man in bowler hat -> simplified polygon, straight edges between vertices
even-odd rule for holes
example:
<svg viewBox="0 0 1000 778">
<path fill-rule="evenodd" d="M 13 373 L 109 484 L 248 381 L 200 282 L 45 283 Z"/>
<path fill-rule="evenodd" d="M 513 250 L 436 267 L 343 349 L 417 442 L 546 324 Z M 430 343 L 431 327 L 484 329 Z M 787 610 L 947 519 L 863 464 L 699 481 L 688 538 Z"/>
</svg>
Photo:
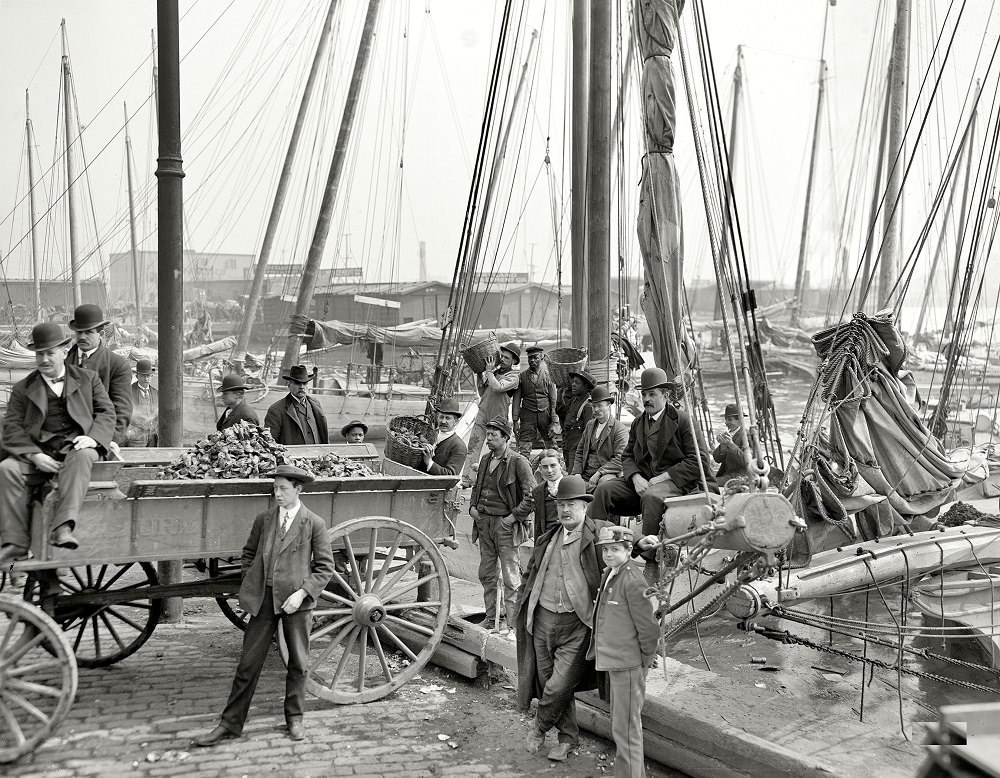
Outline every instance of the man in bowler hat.
<svg viewBox="0 0 1000 778">
<path fill-rule="evenodd" d="M 12 388 L 3 423 L 0 462 L 0 536 L 4 542 L 0 554 L 0 568 L 26 555 L 30 544 L 29 507 L 26 492 L 26 477 L 21 466 L 29 464 L 44 477 L 58 474 L 58 490 L 49 541 L 54 546 L 76 549 L 79 545 L 72 533 L 78 519 L 80 507 L 87 492 L 93 463 L 108 451 L 115 428 L 115 409 L 96 373 L 78 368 L 66 360 L 69 339 L 57 322 L 35 324 L 27 347 L 35 353 L 36 368 Z"/>
<path fill-rule="evenodd" d="M 455 427 L 462 414 L 458 401 L 453 398 L 446 398 L 438 401 L 437 408 L 438 435 L 434 444 L 424 444 L 424 458 L 421 469 L 432 475 L 459 475 L 469 452 L 464 441 L 455 432 Z"/>
<path fill-rule="evenodd" d="M 256 516 L 242 555 L 242 578 L 239 594 L 240 605 L 250 616 L 244 634 L 242 651 L 228 700 L 218 725 L 208 733 L 193 739 L 193 745 L 207 747 L 241 735 L 257 683 L 277 628 L 281 624 L 288 649 L 284 712 L 288 735 L 293 741 L 305 738 L 303 720 L 311 619 L 312 611 L 334 572 L 334 562 L 327 529 L 323 520 L 300 502 L 301 486 L 315 479 L 299 467 L 280 465 L 273 474 L 275 506 Z"/>
<path fill-rule="evenodd" d="M 315 371 L 311 374 L 304 365 L 295 365 L 281 378 L 288 383 L 289 393 L 271 405 L 266 413 L 264 426 L 268 428 L 276 441 L 284 445 L 308 445 L 329 443 L 329 436 L 326 418 L 321 405 L 307 393 L 307 388 L 315 376 Z"/>
<path fill-rule="evenodd" d="M 241 375 L 233 373 L 224 376 L 218 389 L 222 402 L 225 407 L 216 424 L 216 430 L 222 431 L 244 421 L 259 427 L 259 418 L 255 410 L 245 402 L 245 393 L 247 388 Z"/>
<path fill-rule="evenodd" d="M 69 364 L 91 370 L 97 374 L 115 408 L 116 420 L 113 441 L 118 445 L 125 445 L 127 441 L 127 432 L 132 413 L 133 402 L 131 389 L 132 373 L 129 361 L 111 351 L 103 342 L 103 334 L 110 321 L 105 319 L 101 308 L 94 304 L 82 304 L 74 309 L 74 316 L 69 323 L 69 327 L 74 333 L 76 343 L 68 350 L 67 359 Z"/>
<path fill-rule="evenodd" d="M 723 416 L 727 430 L 719 435 L 717 447 L 712 452 L 713 457 L 720 465 L 716 475 L 717 482 L 721 483 L 732 478 L 746 477 L 749 473 L 744 453 L 746 445 L 746 433 L 742 422 L 743 416 L 737 403 L 731 403 L 726 406 Z"/>
<path fill-rule="evenodd" d="M 157 446 L 158 390 L 150 384 L 153 371 L 151 360 L 143 358 L 137 360 L 135 371 L 137 380 L 131 385 L 132 403 L 132 414 L 127 433 L 127 446 L 134 447 Z"/>
<path fill-rule="evenodd" d="M 593 492 L 600 482 L 614 479 L 622 473 L 622 455 L 628 440 L 628 428 L 612 415 L 615 399 L 606 387 L 600 386 L 592 390 L 590 395 L 593 417 L 585 427 L 577 447 L 575 459 L 571 466 L 571 473 L 581 475 L 587 482 L 588 492 Z"/>
</svg>

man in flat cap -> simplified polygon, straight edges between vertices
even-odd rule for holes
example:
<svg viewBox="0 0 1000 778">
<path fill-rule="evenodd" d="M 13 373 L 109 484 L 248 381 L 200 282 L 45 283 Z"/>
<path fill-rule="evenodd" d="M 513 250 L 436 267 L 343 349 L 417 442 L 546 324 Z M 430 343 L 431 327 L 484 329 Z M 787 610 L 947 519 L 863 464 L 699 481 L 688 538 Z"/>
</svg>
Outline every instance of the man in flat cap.
<svg viewBox="0 0 1000 778">
<path fill-rule="evenodd" d="M 137 360 L 135 371 L 137 380 L 131 385 L 132 403 L 132 414 L 127 433 L 127 446 L 136 447 L 157 446 L 158 390 L 150 384 L 153 371 L 151 360 L 143 358 Z"/>
<path fill-rule="evenodd" d="M 564 460 L 567 467 L 571 467 L 575 461 L 576 451 L 586 426 L 593 414 L 589 393 L 596 387 L 596 381 L 592 375 L 582 370 L 568 373 L 568 385 L 565 385 L 560 393 L 556 409 L 557 414 L 561 421 Z"/>
<path fill-rule="evenodd" d="M 551 448 L 553 444 L 552 436 L 561 433 L 560 422 L 555 413 L 557 394 L 556 386 L 543 362 L 544 349 L 536 344 L 527 348 L 527 356 L 528 368 L 519 374 L 518 386 L 513 395 L 512 402 L 512 420 L 518 448 L 522 455 L 528 456 L 534 448 Z"/>
<path fill-rule="evenodd" d="M 57 497 L 49 541 L 54 546 L 75 549 L 79 544 L 72 534 L 89 484 L 92 467 L 109 449 L 115 429 L 115 409 L 96 373 L 78 368 L 66 360 L 69 340 L 57 322 L 35 324 L 27 347 L 35 353 L 36 368 L 12 388 L 3 423 L 0 452 L 0 534 L 3 544 L 0 554 L 0 568 L 26 556 L 30 542 L 29 508 L 23 465 L 29 464 L 42 475 L 58 475 Z"/>
<path fill-rule="evenodd" d="M 276 441 L 284 445 L 308 445 L 329 443 L 329 436 L 326 418 L 320 403 L 308 395 L 307 388 L 315 376 L 315 370 L 311 374 L 304 365 L 295 365 L 281 378 L 288 383 L 289 393 L 271 405 L 266 413 L 264 426 L 268 428 Z"/>
<path fill-rule="evenodd" d="M 74 316 L 69 323 L 69 328 L 74 332 L 75 343 L 69 350 L 67 357 L 69 364 L 87 369 L 96 373 L 115 407 L 116 419 L 113 443 L 120 445 L 126 445 L 128 428 L 131 417 L 133 401 L 131 389 L 132 373 L 129 361 L 111 351 L 103 341 L 103 335 L 111 320 L 104 318 L 102 309 L 94 304 L 82 304 L 74 309 Z"/>
<path fill-rule="evenodd" d="M 600 482 L 614 479 L 622 474 L 622 457 L 628 438 L 628 428 L 613 416 L 614 397 L 606 387 L 600 386 L 591 391 L 590 396 L 593 417 L 586 425 L 577 446 L 575 459 L 571 466 L 571 473 L 581 475 L 587 483 L 588 492 L 593 493 Z"/>
<path fill-rule="evenodd" d="M 220 393 L 221 401 L 225 408 L 217 421 L 216 427 L 219 432 L 245 421 L 255 426 L 259 426 L 259 418 L 255 410 L 246 403 L 245 396 L 247 388 L 241 375 L 233 373 L 224 376 L 217 391 Z"/>
<path fill-rule="evenodd" d="M 715 480 L 705 451 L 701 451 L 701 464 L 692 425 L 688 416 L 668 402 L 667 391 L 673 384 L 662 369 L 654 367 L 642 371 L 640 389 L 645 413 L 633 421 L 622 457 L 623 469 L 621 477 L 597 485 L 589 512 L 595 519 L 608 520 L 613 517 L 642 514 L 642 536 L 658 535 L 664 511 L 664 499 L 699 491 L 716 491 Z M 651 579 L 656 573 L 655 562 L 647 557 L 647 573 Z"/>
<path fill-rule="evenodd" d="M 526 532 L 527 520 L 533 509 L 532 490 L 535 484 L 528 461 L 511 447 L 512 430 L 506 419 L 498 417 L 487 423 L 486 446 L 488 450 L 481 459 L 470 499 L 470 515 L 474 521 L 473 542 L 479 541 L 480 551 L 479 579 L 483 587 L 487 624 L 495 624 L 497 615 L 497 587 L 498 565 L 503 584 L 507 626 L 512 624 L 516 606 L 517 589 L 521 582 L 516 548 Z"/>
<path fill-rule="evenodd" d="M 279 623 L 283 631 L 288 651 L 284 712 L 288 735 L 293 741 L 305 738 L 303 722 L 311 614 L 334 571 L 334 560 L 325 522 L 299 502 L 302 486 L 315 479 L 301 468 L 281 464 L 272 475 L 275 506 L 256 516 L 242 555 L 242 578 L 239 594 L 240 605 L 250 616 L 244 634 L 242 651 L 228 700 L 218 725 L 208 733 L 193 739 L 193 746 L 209 747 L 241 735 L 260 673 Z"/>
<path fill-rule="evenodd" d="M 518 374 L 512 367 L 520 362 L 520 348 L 516 344 L 510 343 L 500 346 L 499 357 L 491 354 L 486 359 L 486 368 L 477 379 L 477 388 L 479 395 L 479 408 L 468 444 L 469 454 L 463 474 L 462 486 L 470 486 L 474 479 L 474 472 L 486 434 L 486 424 L 497 417 L 510 421 L 511 396 L 518 386 Z"/>
</svg>

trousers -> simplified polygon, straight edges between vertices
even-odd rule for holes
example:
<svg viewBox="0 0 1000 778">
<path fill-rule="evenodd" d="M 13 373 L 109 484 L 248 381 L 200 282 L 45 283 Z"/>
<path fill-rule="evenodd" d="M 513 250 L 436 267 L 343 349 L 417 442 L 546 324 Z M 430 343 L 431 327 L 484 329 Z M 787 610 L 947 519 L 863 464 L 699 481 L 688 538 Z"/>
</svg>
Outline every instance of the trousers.
<svg viewBox="0 0 1000 778">
<path fill-rule="evenodd" d="M 464 480 L 475 482 L 475 472 L 473 468 L 480 460 L 480 454 L 486 435 L 485 421 L 481 421 L 477 418 L 471 430 L 468 445 L 468 456 L 462 474 Z"/>
<path fill-rule="evenodd" d="M 645 778 L 643 736 L 641 713 L 644 702 L 646 679 L 646 670 L 641 667 L 628 669 L 608 671 L 609 680 L 612 736 L 616 746 L 616 754 L 614 766 L 614 774 L 616 778 Z"/>
<path fill-rule="evenodd" d="M 553 727 L 558 729 L 558 741 L 575 745 L 579 738 L 579 729 L 575 709 L 575 691 L 583 679 L 588 665 L 586 658 L 591 632 L 575 613 L 554 613 L 541 606 L 537 606 L 534 613 L 532 638 L 535 654 L 537 675 L 543 690 L 537 704 L 536 727 L 543 734 Z"/>
<path fill-rule="evenodd" d="M 221 717 L 221 726 L 235 734 L 241 734 L 260 675 L 274 636 L 280 622 L 288 649 L 288 659 L 285 688 L 284 711 L 286 723 L 300 719 L 304 713 L 305 683 L 308 667 L 308 649 L 312 610 L 298 611 L 292 614 L 276 614 L 273 609 L 273 595 L 271 587 L 266 587 L 259 613 L 250 619 L 245 629 L 241 654 L 229 697 Z"/>
<path fill-rule="evenodd" d="M 487 516 L 482 514 L 475 521 L 479 537 L 480 557 L 478 576 L 484 591 L 484 602 L 486 614 L 485 624 L 489 624 L 495 621 L 497 609 L 497 589 L 498 566 L 503 585 L 505 609 L 508 625 L 512 625 L 517 608 L 517 591 L 520 586 L 521 579 L 517 556 L 517 547 L 514 536 L 514 522 L 512 517 Z M 512 524 L 506 529 L 503 524 L 504 517 Z"/>
<path fill-rule="evenodd" d="M 0 539 L 5 544 L 14 544 L 27 548 L 30 544 L 30 506 L 28 502 L 25 476 L 21 471 L 21 462 L 12 456 L 0 461 Z M 55 511 L 51 529 L 68 522 L 74 529 L 85 496 L 88 490 L 93 463 L 100 459 L 96 449 L 83 449 L 68 452 L 57 476 L 57 494 Z"/>
<path fill-rule="evenodd" d="M 550 411 L 531 411 L 521 408 L 519 418 L 519 426 L 517 436 L 517 446 L 520 453 L 526 456 L 536 447 L 543 448 L 550 448 L 554 445 L 551 433 L 552 415 Z"/>
<path fill-rule="evenodd" d="M 640 498 L 631 482 L 619 477 L 599 483 L 594 493 L 594 499 L 587 513 L 593 518 L 618 523 L 618 517 L 642 514 L 642 535 L 658 535 L 664 511 L 664 498 L 682 496 L 681 490 L 670 480 L 650 486 Z"/>
</svg>

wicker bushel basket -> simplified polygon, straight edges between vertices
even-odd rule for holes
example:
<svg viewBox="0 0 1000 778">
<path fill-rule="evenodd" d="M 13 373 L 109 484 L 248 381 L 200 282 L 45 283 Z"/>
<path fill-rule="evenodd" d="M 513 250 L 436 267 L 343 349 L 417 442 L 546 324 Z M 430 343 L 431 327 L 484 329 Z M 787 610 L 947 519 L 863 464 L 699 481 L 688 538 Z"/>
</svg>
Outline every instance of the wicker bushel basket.
<svg viewBox="0 0 1000 778">
<path fill-rule="evenodd" d="M 424 418 L 407 416 L 397 416 L 391 420 L 387 426 L 385 449 L 385 458 L 410 467 L 417 467 L 422 463 L 424 455 L 423 450 L 414 446 L 414 438 L 418 438 L 424 442 L 433 443 L 436 437 L 436 430 Z"/>
<path fill-rule="evenodd" d="M 499 358 L 499 348 L 495 333 L 491 332 L 487 339 L 470 345 L 462 350 L 461 354 L 468 366 L 478 375 L 487 369 L 486 362 L 487 357 L 491 354 Z"/>
<path fill-rule="evenodd" d="M 581 371 L 586 367 L 588 359 L 586 350 L 579 348 L 560 348 L 549 351 L 546 355 L 550 376 L 557 385 L 564 385 L 569 379 L 569 373 Z"/>
</svg>

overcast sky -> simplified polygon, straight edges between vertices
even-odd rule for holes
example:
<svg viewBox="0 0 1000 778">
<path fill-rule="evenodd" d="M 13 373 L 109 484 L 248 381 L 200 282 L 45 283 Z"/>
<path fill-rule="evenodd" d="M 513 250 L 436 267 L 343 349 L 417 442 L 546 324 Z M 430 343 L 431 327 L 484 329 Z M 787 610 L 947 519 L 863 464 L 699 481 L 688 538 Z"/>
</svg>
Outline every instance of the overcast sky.
<svg viewBox="0 0 1000 778">
<path fill-rule="evenodd" d="M 371 69 L 325 263 L 365 267 L 365 280 L 416 280 L 419 241 L 427 243 L 429 277 L 451 280 L 462 224 L 498 23 L 498 3 L 488 0 L 391 0 L 383 4 Z M 45 276 L 66 275 L 66 199 L 51 200 L 65 189 L 60 119 L 60 19 L 65 18 L 88 172 L 78 211 L 85 226 L 88 275 L 107 265 L 109 254 L 127 249 L 123 103 L 127 101 L 136 167 L 141 247 L 155 250 L 155 132 L 151 99 L 151 30 L 155 25 L 155 3 L 124 0 L 0 0 L 0 246 L 6 278 L 30 274 L 24 119 L 24 91 L 29 88 L 38 154 Z M 184 129 L 186 247 L 192 250 L 249 253 L 257 251 L 326 0 L 181 0 L 182 118 Z M 744 46 L 744 115 L 735 175 L 754 273 L 761 279 L 794 279 L 826 0 L 708 0 L 708 24 L 720 97 L 728 115 L 736 46 Z M 534 280 L 556 281 L 555 231 L 568 232 L 568 133 L 573 119 L 566 109 L 570 2 L 527 0 L 515 22 L 521 34 L 514 58 L 514 79 L 527 54 L 530 29 L 539 31 L 489 232 L 496 270 L 532 273 Z M 827 96 L 810 247 L 819 279 L 830 275 L 855 143 L 866 117 L 861 101 L 871 45 L 885 48 L 894 1 L 842 0 L 829 10 Z M 274 261 L 301 262 L 306 255 L 336 133 L 366 3 L 343 0 L 328 66 L 329 87 L 316 98 Z M 960 121 L 960 101 L 977 66 L 973 53 L 995 44 L 995 19 L 984 1 L 960 28 L 963 54 L 942 82 L 956 108 L 952 116 L 938 114 L 928 170 Z M 684 192 L 689 278 L 711 274 L 689 119 L 682 103 L 676 152 Z M 622 251 L 633 268 L 638 261 L 632 235 L 640 149 L 634 83 L 630 85 L 625 161 L 617 177 L 623 203 Z M 913 63 L 926 68 L 934 24 L 945 18 L 949 3 L 915 0 Z M 931 173 L 914 206 L 924 209 Z M 911 231 L 923 219 L 907 212 Z"/>
</svg>

